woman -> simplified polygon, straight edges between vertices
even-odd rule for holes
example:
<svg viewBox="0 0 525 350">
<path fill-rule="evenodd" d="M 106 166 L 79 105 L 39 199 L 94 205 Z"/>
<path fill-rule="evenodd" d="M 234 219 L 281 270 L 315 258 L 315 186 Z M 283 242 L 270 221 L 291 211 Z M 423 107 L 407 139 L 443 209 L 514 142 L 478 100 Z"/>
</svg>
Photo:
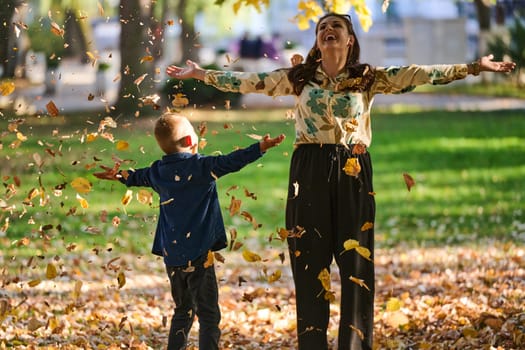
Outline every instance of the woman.
<svg viewBox="0 0 525 350">
<path fill-rule="evenodd" d="M 288 197 L 286 212 L 286 226 L 289 231 L 288 244 L 296 291 L 297 327 L 299 349 L 327 350 L 327 328 L 329 320 L 329 303 L 333 296 L 326 279 L 333 258 L 338 264 L 341 282 L 340 318 L 338 340 L 338 349 L 372 349 L 373 336 L 374 286 L 374 229 L 375 205 L 372 183 L 372 166 L 368 150 L 372 137 L 370 113 L 375 94 L 407 92 L 422 84 L 445 84 L 465 77 L 469 74 L 478 75 L 480 71 L 509 72 L 516 66 L 510 62 L 493 62 L 491 55 L 469 64 L 393 67 L 374 67 L 359 62 L 360 48 L 349 16 L 331 13 L 320 18 L 316 27 L 316 40 L 304 63 L 299 63 L 290 68 L 267 73 L 247 73 L 204 70 L 189 60 L 186 67 L 169 66 L 166 73 L 173 78 L 196 78 L 225 91 L 248 93 L 262 93 L 273 96 L 296 95 L 296 103 L 294 108 L 296 136 L 295 147 L 290 166 Z"/>
</svg>

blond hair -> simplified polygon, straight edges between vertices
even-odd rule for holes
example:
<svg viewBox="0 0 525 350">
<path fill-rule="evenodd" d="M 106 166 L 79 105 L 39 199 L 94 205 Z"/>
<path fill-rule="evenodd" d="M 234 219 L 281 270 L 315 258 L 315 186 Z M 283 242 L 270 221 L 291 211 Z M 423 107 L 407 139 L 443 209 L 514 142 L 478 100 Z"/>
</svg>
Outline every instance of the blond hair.
<svg viewBox="0 0 525 350">
<path fill-rule="evenodd" d="M 154 134 L 159 147 L 167 154 L 182 152 L 192 152 L 192 148 L 195 148 L 197 141 L 197 136 L 189 120 L 185 117 L 171 112 L 167 112 L 160 116 L 155 123 Z"/>
</svg>

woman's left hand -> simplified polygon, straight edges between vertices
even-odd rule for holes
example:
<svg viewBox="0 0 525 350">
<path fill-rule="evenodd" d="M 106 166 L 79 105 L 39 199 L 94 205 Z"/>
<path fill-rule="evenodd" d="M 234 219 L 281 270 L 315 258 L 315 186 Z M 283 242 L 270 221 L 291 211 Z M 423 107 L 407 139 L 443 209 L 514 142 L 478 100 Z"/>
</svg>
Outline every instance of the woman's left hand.
<svg viewBox="0 0 525 350">
<path fill-rule="evenodd" d="M 501 72 L 506 73 L 510 72 L 515 69 L 516 64 L 513 62 L 496 61 L 492 61 L 494 57 L 491 53 L 490 55 L 481 57 L 479 61 L 480 71 Z"/>
</svg>

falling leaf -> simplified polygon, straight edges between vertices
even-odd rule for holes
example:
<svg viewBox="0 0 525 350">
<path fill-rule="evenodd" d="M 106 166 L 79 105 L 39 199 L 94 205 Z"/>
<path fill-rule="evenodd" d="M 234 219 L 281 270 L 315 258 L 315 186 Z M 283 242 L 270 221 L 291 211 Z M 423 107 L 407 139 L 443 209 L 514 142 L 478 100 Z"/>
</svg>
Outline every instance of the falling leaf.
<svg viewBox="0 0 525 350">
<path fill-rule="evenodd" d="M 141 76 L 134 80 L 134 84 L 138 86 L 137 87 L 142 83 L 148 74 L 149 73 L 145 73 L 141 75 Z"/>
<path fill-rule="evenodd" d="M 204 268 L 207 268 L 213 265 L 214 263 L 214 255 L 212 251 L 210 249 L 208 252 L 206 261 L 204 263 Z"/>
<path fill-rule="evenodd" d="M 87 200 L 86 199 L 82 197 L 77 193 L 76 198 L 79 202 L 82 208 L 85 209 L 89 208 L 89 204 Z"/>
<path fill-rule="evenodd" d="M 282 273 L 279 269 L 275 271 L 268 277 L 268 282 L 271 283 L 273 283 L 277 281 L 281 278 Z"/>
<path fill-rule="evenodd" d="M 144 189 L 140 189 L 137 193 L 136 197 L 138 202 L 145 205 L 151 205 L 153 201 L 153 194 L 149 191 Z"/>
<path fill-rule="evenodd" d="M 125 151 L 129 149 L 129 144 L 128 142 L 123 140 L 119 140 L 116 144 L 116 149 L 120 151 Z"/>
<path fill-rule="evenodd" d="M 55 117 L 59 115 L 59 111 L 57 107 L 53 101 L 51 99 L 46 105 L 46 109 L 50 116 Z"/>
<path fill-rule="evenodd" d="M 349 239 L 343 243 L 344 250 L 345 249 L 347 251 L 355 248 L 359 246 L 359 242 L 357 240 Z"/>
<path fill-rule="evenodd" d="M 240 214 L 245 220 L 251 223 L 254 230 L 255 230 L 261 227 L 262 225 L 258 223 L 257 222 L 253 216 L 248 212 L 246 211 L 242 211 Z"/>
<path fill-rule="evenodd" d="M 257 254 L 246 249 L 242 251 L 242 254 L 243 258 L 248 262 L 254 262 L 261 261 L 261 257 Z"/>
<path fill-rule="evenodd" d="M 358 158 L 352 157 L 353 158 L 348 158 L 344 167 L 343 170 L 347 175 L 351 176 L 358 177 L 359 174 L 361 170 L 361 167 L 359 163 Z"/>
<path fill-rule="evenodd" d="M 146 56 L 145 56 L 140 59 L 140 63 L 146 62 L 150 62 L 153 61 L 153 56 L 149 55 L 148 55 Z"/>
<path fill-rule="evenodd" d="M 361 230 L 362 231 L 366 231 L 374 227 L 374 224 L 371 222 L 366 222 L 362 225 Z"/>
<path fill-rule="evenodd" d="M 230 202 L 229 210 L 230 216 L 234 216 L 236 214 L 240 212 L 240 208 L 242 203 L 242 201 L 238 199 L 236 199 L 233 195 Z"/>
<path fill-rule="evenodd" d="M 330 291 L 331 289 L 331 284 L 330 273 L 327 268 L 324 268 L 318 275 L 318 277 L 317 277 L 320 281 L 325 291 Z"/>
<path fill-rule="evenodd" d="M 171 103 L 173 107 L 180 108 L 187 106 L 189 103 L 189 101 L 184 94 L 180 93 L 176 93 L 178 94 L 173 95 L 173 99 Z"/>
<path fill-rule="evenodd" d="M 128 189 L 124 195 L 121 200 L 122 205 L 126 206 L 131 202 L 133 195 L 133 191 Z"/>
<path fill-rule="evenodd" d="M 415 181 L 412 176 L 411 176 L 407 173 L 403 173 L 403 177 L 407 187 L 407 189 L 409 192 L 414 185 L 415 185 Z"/>
<path fill-rule="evenodd" d="M 370 291 L 370 289 L 366 284 L 363 279 L 355 278 L 357 277 L 350 276 L 349 279 L 353 282 L 362 287 L 365 288 Z"/>
<path fill-rule="evenodd" d="M 364 336 L 363 332 L 359 329 L 352 325 L 348 326 L 354 331 L 357 333 L 358 337 L 362 340 L 364 340 Z"/>
<path fill-rule="evenodd" d="M 358 253 L 363 257 L 368 260 L 371 261 L 371 257 L 370 259 L 371 253 L 369 249 L 365 247 L 360 246 L 355 248 Z"/>
<path fill-rule="evenodd" d="M 55 265 L 51 263 L 50 262 L 47 266 L 46 271 L 46 278 L 48 279 L 52 279 L 56 278 L 58 274 Z"/>
<path fill-rule="evenodd" d="M 15 85 L 14 82 L 10 81 L 5 81 L 0 84 L 0 94 L 3 96 L 7 96 L 13 93 L 15 89 Z"/>
<path fill-rule="evenodd" d="M 90 181 L 82 177 L 77 177 L 71 182 L 71 186 L 79 193 L 89 193 L 92 189 L 92 185 Z"/>
<path fill-rule="evenodd" d="M 402 305 L 402 303 L 398 298 L 392 297 L 387 301 L 386 306 L 386 311 L 391 312 L 397 311 L 401 309 Z"/>
<path fill-rule="evenodd" d="M 118 288 L 121 289 L 126 283 L 126 278 L 124 272 L 120 271 L 117 276 Z"/>
<path fill-rule="evenodd" d="M 50 31 L 54 34 L 58 36 L 63 37 L 65 33 L 65 31 L 61 28 L 60 27 L 57 23 L 53 22 L 51 24 Z"/>
<path fill-rule="evenodd" d="M 42 282 L 41 279 L 34 279 L 36 280 L 32 280 L 28 282 L 28 286 L 33 288 L 34 287 L 35 287 L 41 283 Z"/>
</svg>

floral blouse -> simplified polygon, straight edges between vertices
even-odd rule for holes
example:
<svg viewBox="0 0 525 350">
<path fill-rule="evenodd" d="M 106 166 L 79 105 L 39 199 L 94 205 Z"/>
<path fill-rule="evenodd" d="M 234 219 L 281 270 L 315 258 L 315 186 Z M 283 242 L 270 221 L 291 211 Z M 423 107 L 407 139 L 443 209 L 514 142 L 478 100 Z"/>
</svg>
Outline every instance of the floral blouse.
<svg viewBox="0 0 525 350">
<path fill-rule="evenodd" d="M 399 67 L 375 67 L 375 80 L 369 90 L 362 92 L 342 91 L 344 87 L 348 87 L 358 82 L 356 79 L 349 79 L 346 72 L 340 74 L 334 78 L 329 78 L 319 66 L 316 73 L 315 80 L 322 83 L 311 82 L 305 86 L 301 94 L 296 96 L 294 109 L 296 137 L 295 144 L 313 143 L 318 144 L 362 144 L 366 146 L 370 146 L 372 135 L 370 113 L 375 94 L 394 94 L 412 91 L 416 86 L 426 84 L 446 84 L 453 81 L 465 78 L 468 70 L 466 64 L 456 64 L 454 65 L 414 65 Z M 204 82 L 223 91 L 230 91 L 244 93 L 261 93 L 271 96 L 293 95 L 293 87 L 287 77 L 288 69 L 283 69 L 270 72 L 260 73 L 206 70 Z"/>
</svg>

